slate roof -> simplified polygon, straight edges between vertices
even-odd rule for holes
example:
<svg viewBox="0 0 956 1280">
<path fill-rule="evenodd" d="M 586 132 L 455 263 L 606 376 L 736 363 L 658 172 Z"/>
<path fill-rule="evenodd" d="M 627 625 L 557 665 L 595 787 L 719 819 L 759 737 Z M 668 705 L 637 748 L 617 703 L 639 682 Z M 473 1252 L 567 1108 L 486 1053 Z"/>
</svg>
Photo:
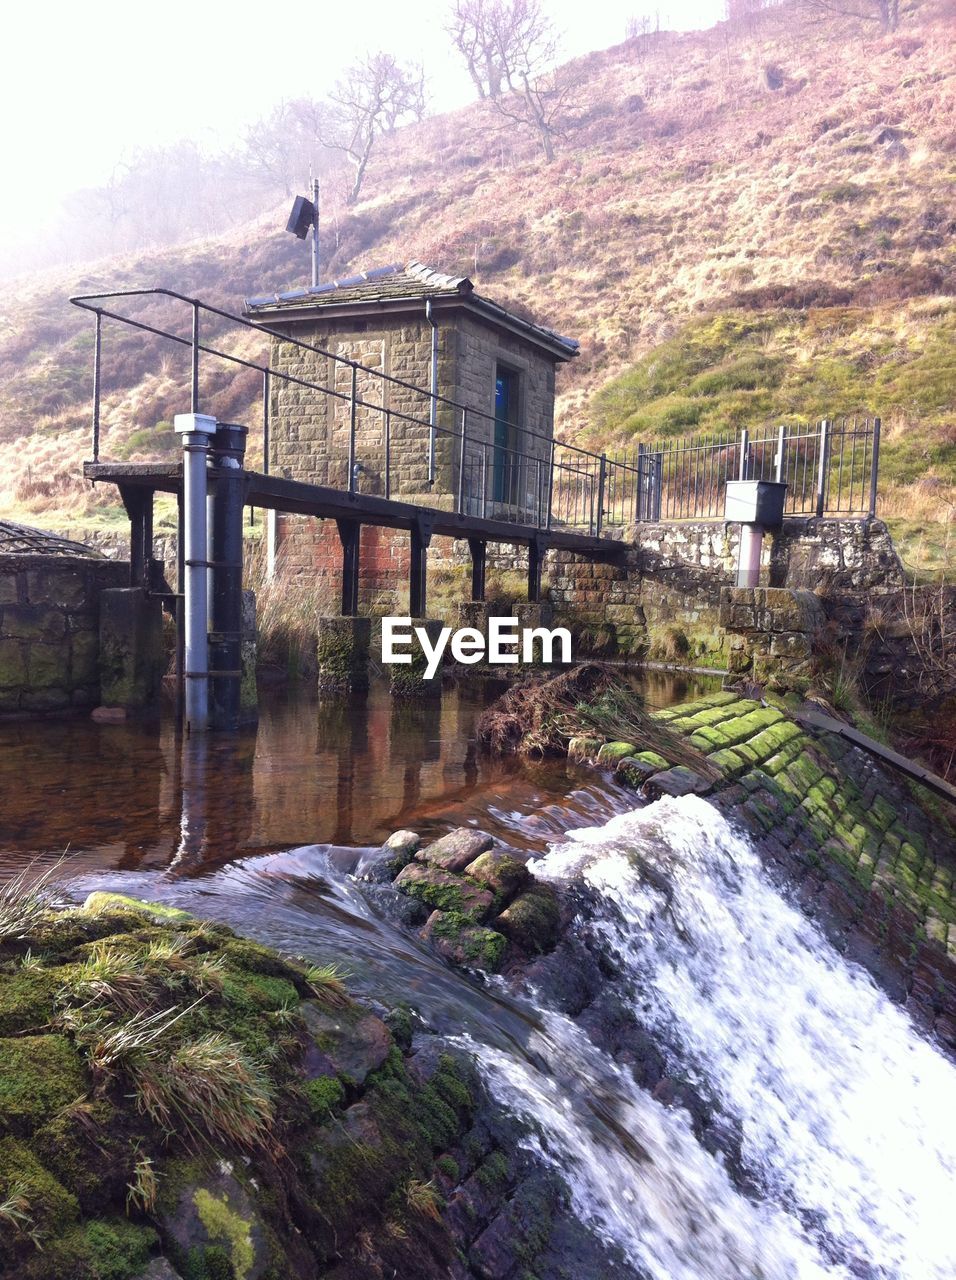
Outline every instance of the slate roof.
<svg viewBox="0 0 956 1280">
<path fill-rule="evenodd" d="M 314 286 L 246 299 L 244 312 L 253 319 L 288 312 L 367 305 L 384 308 L 435 298 L 457 298 L 470 309 L 547 347 L 560 359 L 567 360 L 578 353 L 579 345 L 576 340 L 564 337 L 545 327 L 523 319 L 498 304 L 475 293 L 472 281 L 466 277 L 455 277 L 438 272 L 414 260 L 406 265 L 392 264 Z"/>
</svg>

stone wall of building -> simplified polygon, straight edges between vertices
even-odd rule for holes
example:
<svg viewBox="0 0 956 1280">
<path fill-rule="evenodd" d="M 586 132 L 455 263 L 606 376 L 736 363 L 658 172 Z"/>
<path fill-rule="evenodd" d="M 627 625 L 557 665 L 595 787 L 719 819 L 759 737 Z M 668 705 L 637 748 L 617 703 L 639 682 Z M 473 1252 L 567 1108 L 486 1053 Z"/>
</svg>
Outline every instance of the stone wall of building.
<svg viewBox="0 0 956 1280">
<path fill-rule="evenodd" d="M 102 590 L 128 585 L 129 564 L 101 559 L 44 554 L 0 554 L 0 714 L 55 712 L 94 706 L 99 703 L 99 601 Z"/>
</svg>

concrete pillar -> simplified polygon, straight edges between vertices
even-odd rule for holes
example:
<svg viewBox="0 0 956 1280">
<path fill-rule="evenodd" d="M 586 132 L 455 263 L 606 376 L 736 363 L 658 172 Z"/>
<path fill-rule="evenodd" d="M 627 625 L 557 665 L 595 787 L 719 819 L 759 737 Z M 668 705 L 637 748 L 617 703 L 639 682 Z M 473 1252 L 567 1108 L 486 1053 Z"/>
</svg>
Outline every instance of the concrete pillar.
<svg viewBox="0 0 956 1280">
<path fill-rule="evenodd" d="M 389 664 L 388 668 L 390 679 L 392 696 L 402 698 L 408 697 L 413 698 L 441 696 L 442 673 L 440 668 L 431 679 L 424 678 L 427 661 L 423 649 L 415 639 L 411 648 L 412 664 Z M 430 645 L 435 646 L 443 624 L 440 620 L 413 618 L 413 626 L 426 629 Z"/>
<path fill-rule="evenodd" d="M 103 590 L 100 595 L 99 662 L 102 705 L 132 709 L 147 709 L 157 703 L 165 665 L 162 637 L 162 615 L 160 599 L 148 597 L 140 587 Z"/>
<path fill-rule="evenodd" d="M 367 688 L 369 680 L 369 658 L 371 635 L 371 619 L 363 617 L 334 616 L 320 618 L 317 638 L 318 687 L 321 692 L 343 692 Z"/>
</svg>

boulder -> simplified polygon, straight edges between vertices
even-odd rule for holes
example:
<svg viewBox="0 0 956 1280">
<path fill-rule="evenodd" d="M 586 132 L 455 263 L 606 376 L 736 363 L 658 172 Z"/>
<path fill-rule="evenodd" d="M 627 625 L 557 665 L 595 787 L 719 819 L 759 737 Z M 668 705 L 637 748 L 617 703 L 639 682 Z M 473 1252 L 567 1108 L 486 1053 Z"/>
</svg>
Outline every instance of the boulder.
<svg viewBox="0 0 956 1280">
<path fill-rule="evenodd" d="M 472 920 L 458 912 L 434 911 L 419 934 L 422 939 L 431 943 L 439 954 L 456 966 L 481 969 L 490 972 L 497 972 L 503 960 L 507 945 L 506 940 L 500 932 L 475 924 Z"/>
<path fill-rule="evenodd" d="M 483 853 L 466 867 L 465 871 L 468 876 L 509 898 L 528 885 L 532 878 L 524 862 L 503 850 L 490 850 Z"/>
<path fill-rule="evenodd" d="M 392 1042 L 390 1033 L 384 1022 L 375 1015 L 355 1007 L 344 1010 L 328 1011 L 316 1001 L 305 1001 L 298 1008 L 314 1045 L 306 1051 L 303 1064 L 303 1074 L 312 1079 L 333 1073 L 356 1086 L 362 1085 L 369 1073 L 384 1064 Z"/>
<path fill-rule="evenodd" d="M 217 1165 L 200 1169 L 194 1162 L 182 1165 L 183 1176 L 175 1187 L 167 1184 L 154 1217 L 163 1239 L 175 1256 L 218 1256 L 224 1275 L 229 1264 L 236 1280 L 258 1280 L 268 1274 L 275 1274 L 275 1259 L 269 1244 L 267 1231 L 250 1195 L 234 1174 L 229 1161 L 220 1161 Z"/>
<path fill-rule="evenodd" d="M 470 916 L 474 922 L 484 917 L 494 907 L 494 894 L 463 877 L 434 867 L 415 862 L 410 864 L 399 874 L 394 883 L 396 888 L 438 910 L 458 912 Z"/>
<path fill-rule="evenodd" d="M 493 921 L 494 927 L 528 954 L 536 954 L 551 950 L 557 941 L 560 921 L 560 914 L 555 894 L 548 886 L 537 885 L 520 895 Z"/>
<path fill-rule="evenodd" d="M 461 872 L 482 853 L 492 848 L 494 844 L 493 838 L 485 832 L 471 828 L 461 827 L 450 832 L 417 853 L 416 858 L 442 870 L 453 872 Z"/>
</svg>

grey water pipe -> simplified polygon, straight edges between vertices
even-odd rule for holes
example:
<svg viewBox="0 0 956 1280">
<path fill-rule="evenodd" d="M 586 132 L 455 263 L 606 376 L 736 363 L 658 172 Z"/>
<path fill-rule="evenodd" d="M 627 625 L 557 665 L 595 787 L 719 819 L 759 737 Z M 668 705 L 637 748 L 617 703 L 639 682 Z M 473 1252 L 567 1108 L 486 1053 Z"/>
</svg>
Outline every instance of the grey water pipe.
<svg viewBox="0 0 956 1280">
<path fill-rule="evenodd" d="M 433 486 L 436 476 L 437 399 L 438 363 L 438 325 L 434 318 L 431 298 L 427 299 L 425 305 L 426 318 L 432 329 L 430 383 L 430 394 L 428 476 L 428 483 Z"/>
<path fill-rule="evenodd" d="M 187 732 L 204 732 L 208 725 L 208 569 L 207 528 L 207 462 L 211 438 L 216 430 L 216 419 L 208 414 L 190 413 L 174 415 L 174 430 L 182 436 L 183 454 L 184 558 L 185 718 Z"/>
</svg>

